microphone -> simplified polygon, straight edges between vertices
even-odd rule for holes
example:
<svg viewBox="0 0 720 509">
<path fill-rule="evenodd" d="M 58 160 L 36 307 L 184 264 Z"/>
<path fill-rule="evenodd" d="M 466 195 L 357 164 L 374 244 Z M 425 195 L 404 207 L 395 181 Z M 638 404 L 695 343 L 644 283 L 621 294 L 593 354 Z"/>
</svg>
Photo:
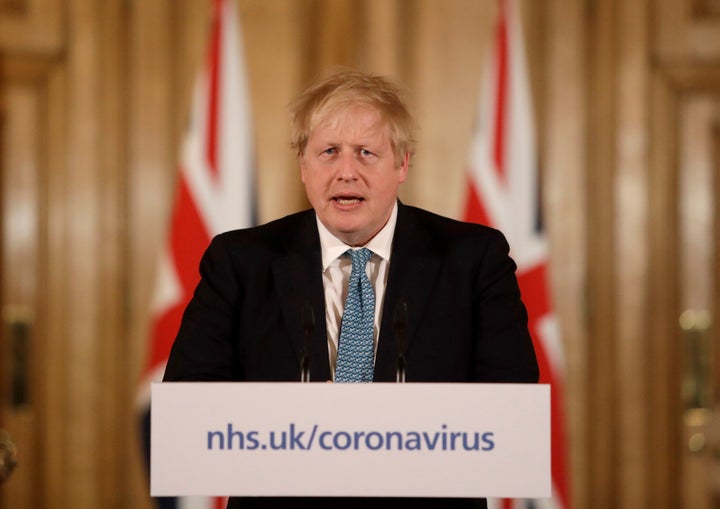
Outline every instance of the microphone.
<svg viewBox="0 0 720 509">
<path fill-rule="evenodd" d="M 396 334 L 398 349 L 398 353 L 396 369 L 396 383 L 405 383 L 406 368 L 405 345 L 405 335 L 407 320 L 407 303 L 404 298 L 400 298 L 396 303 L 393 318 L 393 326 Z"/>
<path fill-rule="evenodd" d="M 300 381 L 305 383 L 310 381 L 311 340 L 315 325 L 314 312 L 313 308 L 309 301 L 305 301 L 302 306 L 301 311 L 301 319 L 304 336 L 304 347 L 300 363 Z"/>
</svg>

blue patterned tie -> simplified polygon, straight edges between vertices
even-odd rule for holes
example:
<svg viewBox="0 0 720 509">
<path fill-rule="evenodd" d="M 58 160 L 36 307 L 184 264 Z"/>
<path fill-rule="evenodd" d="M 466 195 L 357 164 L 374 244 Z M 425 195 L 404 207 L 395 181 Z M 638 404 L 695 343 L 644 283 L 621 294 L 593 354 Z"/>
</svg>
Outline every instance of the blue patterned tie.
<svg viewBox="0 0 720 509">
<path fill-rule="evenodd" d="M 364 248 L 357 250 L 349 250 L 343 255 L 351 257 L 352 265 L 347 296 L 342 317 L 335 377 L 335 382 L 372 382 L 374 367 L 374 319 L 375 297 L 373 288 L 366 274 L 366 264 L 373 254 L 370 250 Z"/>
</svg>

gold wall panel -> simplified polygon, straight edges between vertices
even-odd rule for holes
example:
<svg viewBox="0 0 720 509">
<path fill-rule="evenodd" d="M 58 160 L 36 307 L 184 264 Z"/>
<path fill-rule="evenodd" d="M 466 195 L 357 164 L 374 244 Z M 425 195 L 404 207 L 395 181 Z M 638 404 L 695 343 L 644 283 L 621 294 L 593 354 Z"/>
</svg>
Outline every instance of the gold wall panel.
<svg viewBox="0 0 720 509">
<path fill-rule="evenodd" d="M 48 56 L 56 55 L 62 50 L 63 40 L 63 0 L 5 0 L 0 3 L 0 52 L 17 53 L 30 53 Z"/>
</svg>

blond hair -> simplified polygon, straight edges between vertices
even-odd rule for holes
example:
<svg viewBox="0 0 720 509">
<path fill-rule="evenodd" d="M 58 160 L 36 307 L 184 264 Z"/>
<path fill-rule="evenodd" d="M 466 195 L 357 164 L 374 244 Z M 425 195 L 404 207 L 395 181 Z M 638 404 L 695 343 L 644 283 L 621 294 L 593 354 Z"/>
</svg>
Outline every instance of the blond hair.
<svg viewBox="0 0 720 509">
<path fill-rule="evenodd" d="M 359 106 L 366 106 L 378 112 L 382 121 L 386 125 L 394 153 L 396 164 L 400 164 L 406 153 L 414 153 L 414 121 L 400 95 L 399 88 L 384 77 L 351 70 L 341 70 L 307 88 L 290 106 L 291 120 L 291 146 L 300 158 L 304 154 L 310 134 L 322 122 L 352 107 Z"/>
</svg>

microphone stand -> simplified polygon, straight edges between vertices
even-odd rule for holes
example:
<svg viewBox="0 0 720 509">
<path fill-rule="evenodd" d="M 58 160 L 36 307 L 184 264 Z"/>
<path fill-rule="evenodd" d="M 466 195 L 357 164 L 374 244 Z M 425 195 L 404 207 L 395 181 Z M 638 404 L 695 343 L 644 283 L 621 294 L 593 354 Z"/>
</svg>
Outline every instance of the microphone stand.
<svg viewBox="0 0 720 509">
<path fill-rule="evenodd" d="M 394 312 L 393 325 L 396 333 L 398 349 L 398 355 L 396 369 L 396 383 L 405 383 L 406 379 L 405 335 L 407 318 L 407 303 L 405 299 L 401 298 L 396 303 Z"/>
<path fill-rule="evenodd" d="M 310 367 L 312 336 L 315 324 L 313 308 L 310 303 L 306 301 L 303 304 L 301 311 L 301 318 L 304 334 L 304 348 L 300 363 L 300 382 L 305 383 L 310 382 Z"/>
</svg>

